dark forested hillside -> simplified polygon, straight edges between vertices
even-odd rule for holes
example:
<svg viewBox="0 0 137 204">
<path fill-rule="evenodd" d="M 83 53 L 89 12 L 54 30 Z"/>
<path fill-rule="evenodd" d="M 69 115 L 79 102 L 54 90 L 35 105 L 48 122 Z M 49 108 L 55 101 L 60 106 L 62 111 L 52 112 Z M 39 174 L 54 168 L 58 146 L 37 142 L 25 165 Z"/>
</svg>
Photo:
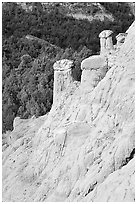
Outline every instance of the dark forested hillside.
<svg viewBox="0 0 137 204">
<path fill-rule="evenodd" d="M 56 3 L 52 5 L 52 9 L 50 10 L 45 6 L 39 2 L 32 3 L 28 3 L 24 9 L 22 5 L 14 2 L 7 2 L 2 4 L 2 83 L 2 87 L 3 107 L 2 105 L 3 133 L 7 130 L 11 130 L 13 121 L 16 116 L 20 116 L 22 118 L 28 118 L 33 115 L 37 116 L 45 114 L 50 110 L 52 104 L 53 82 L 53 65 L 55 61 L 65 58 L 74 60 L 75 65 L 74 72 L 74 76 L 76 80 L 80 80 L 81 75 L 80 64 L 83 59 L 99 52 L 99 40 L 98 36 L 101 31 L 105 29 L 110 29 L 114 31 L 114 36 L 121 32 L 125 32 L 134 19 L 134 15 L 130 12 L 128 4 L 124 3 L 114 4 L 116 3 L 101 3 L 107 11 L 115 16 L 114 22 L 107 20 L 103 22 L 99 20 L 94 20 L 91 22 L 83 19 L 79 20 L 61 13 Z M 38 37 L 33 39 L 26 38 L 27 35 Z"/>
</svg>

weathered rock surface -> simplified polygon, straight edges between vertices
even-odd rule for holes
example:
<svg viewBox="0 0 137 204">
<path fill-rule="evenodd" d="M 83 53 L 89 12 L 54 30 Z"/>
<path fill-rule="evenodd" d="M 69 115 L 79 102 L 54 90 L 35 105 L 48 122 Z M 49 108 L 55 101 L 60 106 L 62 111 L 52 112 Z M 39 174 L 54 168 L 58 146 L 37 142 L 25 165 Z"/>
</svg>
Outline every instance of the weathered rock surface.
<svg viewBox="0 0 137 204">
<path fill-rule="evenodd" d="M 78 86 L 74 85 L 68 86 L 67 90 L 63 90 L 60 94 L 60 99 L 52 107 L 51 111 L 46 115 L 36 119 L 35 118 L 24 120 L 19 119 L 15 120 L 14 129 L 10 134 L 9 139 L 9 146 L 3 151 L 3 201 L 27 202 L 32 201 L 38 202 L 42 201 L 46 202 L 51 201 L 70 201 L 68 202 L 81 201 L 91 202 L 100 201 L 135 201 L 134 176 L 135 171 L 134 164 L 135 145 L 134 114 L 134 82 L 135 78 L 134 69 L 134 24 L 128 29 L 128 34 L 123 44 L 120 49 L 108 57 L 108 63 L 110 67 L 106 75 L 97 85 L 94 89 L 89 89 L 89 87 L 80 85 Z"/>
<path fill-rule="evenodd" d="M 81 86 L 85 86 L 89 88 L 91 90 L 95 88 L 93 87 L 96 87 L 100 80 L 105 76 L 107 71 L 108 71 L 108 64 L 107 60 L 108 61 L 106 57 L 101 55 L 94 55 L 82 61 L 81 66 L 82 71 L 83 69 L 81 79 Z"/>
<path fill-rule="evenodd" d="M 73 61 L 65 59 L 58 61 L 53 65 L 54 71 L 54 88 L 53 92 L 54 94 L 53 98 L 53 102 L 56 103 L 56 100 L 61 97 L 60 96 L 61 92 L 66 90 L 68 87 L 69 85 L 70 87 L 73 82 L 73 79 L 71 75 L 72 71 L 73 63 Z"/>
<path fill-rule="evenodd" d="M 109 30 L 105 30 L 103 31 L 99 34 L 101 49 L 101 51 L 100 51 L 102 55 L 104 52 L 107 52 L 111 50 L 113 50 L 113 44 L 112 37 L 113 31 Z"/>
</svg>

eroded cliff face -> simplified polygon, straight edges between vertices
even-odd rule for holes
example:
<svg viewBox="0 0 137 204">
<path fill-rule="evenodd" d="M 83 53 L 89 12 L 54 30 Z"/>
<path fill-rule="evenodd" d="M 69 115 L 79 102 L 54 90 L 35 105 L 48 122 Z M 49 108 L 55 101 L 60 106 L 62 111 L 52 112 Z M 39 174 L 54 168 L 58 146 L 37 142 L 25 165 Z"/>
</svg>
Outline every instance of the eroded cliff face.
<svg viewBox="0 0 137 204">
<path fill-rule="evenodd" d="M 51 110 L 47 115 L 37 118 L 32 118 L 27 120 L 15 119 L 14 130 L 9 134 L 8 141 L 9 145 L 3 152 L 3 201 L 72 201 L 93 201 L 135 201 L 134 178 L 135 169 L 134 166 L 135 142 L 134 117 L 134 82 L 135 78 L 134 69 L 134 23 L 127 32 L 128 34 L 123 45 L 118 49 L 107 54 L 108 70 L 104 72 L 100 80 L 90 86 L 90 83 L 77 83 L 72 81 L 67 87 L 67 89 L 56 95 L 56 101 L 53 105 Z M 94 70 L 94 74 L 99 72 Z"/>
</svg>

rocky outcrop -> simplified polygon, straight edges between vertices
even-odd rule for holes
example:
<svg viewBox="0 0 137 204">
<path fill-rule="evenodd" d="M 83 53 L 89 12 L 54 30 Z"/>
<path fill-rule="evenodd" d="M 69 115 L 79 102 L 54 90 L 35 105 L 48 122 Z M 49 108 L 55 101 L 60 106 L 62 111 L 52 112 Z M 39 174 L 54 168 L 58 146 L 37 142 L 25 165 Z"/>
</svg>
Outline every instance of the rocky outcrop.
<svg viewBox="0 0 137 204">
<path fill-rule="evenodd" d="M 101 49 L 100 52 L 102 54 L 106 54 L 110 51 L 114 49 L 113 45 L 112 38 L 113 31 L 109 30 L 105 30 L 103 31 L 99 34 L 100 42 Z"/>
<path fill-rule="evenodd" d="M 50 112 L 46 115 L 36 119 L 34 118 L 19 123 L 19 119 L 15 124 L 15 129 L 10 134 L 12 138 L 17 138 L 3 151 L 3 201 L 30 202 L 53 202 L 77 202 L 81 201 L 85 202 L 106 201 L 120 202 L 135 201 L 134 174 L 135 174 L 134 163 L 135 146 L 134 111 L 134 82 L 135 78 L 134 69 L 134 23 L 129 29 L 124 42 L 120 47 L 120 49 L 106 55 L 93 56 L 87 59 L 82 62 L 82 79 L 80 84 L 76 84 L 71 77 L 71 69 L 63 68 L 60 61 L 55 69 L 55 80 L 57 85 L 54 89 L 58 95 L 58 99 L 54 102 Z M 66 75 L 68 79 L 66 84 L 65 77 Z M 106 62 L 104 57 L 108 57 Z"/>
<path fill-rule="evenodd" d="M 127 35 L 127 33 L 120 33 L 116 36 L 117 42 L 117 48 L 119 48 L 124 42 Z"/>
<path fill-rule="evenodd" d="M 67 89 L 68 86 L 72 86 L 71 85 L 73 82 L 72 73 L 73 61 L 65 59 L 58 61 L 53 65 L 54 71 L 54 88 L 53 92 L 54 94 L 53 99 L 53 103 L 55 103 L 58 97 L 60 97 L 61 92 Z"/>
<path fill-rule="evenodd" d="M 91 90 L 93 88 L 95 88 L 101 79 L 105 76 L 108 69 L 108 67 L 107 58 L 103 56 L 99 55 L 94 55 L 96 56 L 92 56 L 82 61 L 81 66 L 82 71 L 83 69 L 81 79 L 81 86 L 85 86 Z"/>
</svg>

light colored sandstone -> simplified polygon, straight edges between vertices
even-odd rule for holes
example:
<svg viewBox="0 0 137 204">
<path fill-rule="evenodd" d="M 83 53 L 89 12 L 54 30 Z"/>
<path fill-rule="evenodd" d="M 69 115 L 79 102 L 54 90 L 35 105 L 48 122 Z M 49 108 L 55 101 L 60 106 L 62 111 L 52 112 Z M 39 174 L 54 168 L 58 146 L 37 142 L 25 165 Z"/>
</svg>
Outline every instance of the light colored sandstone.
<svg viewBox="0 0 137 204">
<path fill-rule="evenodd" d="M 81 70 L 94 70 L 99 69 L 103 67 L 106 67 L 107 65 L 107 58 L 103 56 L 97 55 L 93 55 L 95 56 L 92 56 L 83 60 L 81 64 Z"/>
<path fill-rule="evenodd" d="M 109 51 L 114 49 L 113 44 L 112 37 L 113 31 L 109 30 L 105 30 L 103 31 L 99 34 L 100 42 L 100 52 L 101 54 L 105 54 Z"/>
<path fill-rule="evenodd" d="M 54 142 L 56 145 L 57 146 L 61 148 L 63 148 L 63 146 L 64 146 L 67 134 L 66 129 L 64 128 L 58 128 L 54 133 Z"/>
<path fill-rule="evenodd" d="M 115 56 L 115 60 L 111 60 L 111 66 L 103 79 L 93 89 L 86 86 L 75 86 L 73 83 L 63 91 L 56 103 L 54 103 L 48 115 L 20 122 L 10 134 L 15 140 L 3 152 L 3 201 L 16 202 L 86 202 L 106 201 L 119 202 L 131 202 L 135 201 L 135 184 L 134 147 L 135 142 L 134 96 L 135 85 L 134 46 L 134 23 L 129 29 L 125 41 L 118 52 Z M 63 145 L 66 132 L 67 134 L 63 151 L 63 155 L 57 145 Z M 99 71 L 100 66 L 96 65 Z"/>
<path fill-rule="evenodd" d="M 95 55 L 83 60 L 81 64 L 81 69 L 83 70 L 82 72 L 81 81 L 81 85 L 83 85 L 87 87 L 92 88 L 96 87 L 100 80 L 104 77 L 106 73 L 108 68 L 107 59 L 106 57 L 99 55 Z"/>
<path fill-rule="evenodd" d="M 15 129 L 18 124 L 20 123 L 20 117 L 16 117 L 13 122 L 13 128 Z"/>
<path fill-rule="evenodd" d="M 116 36 L 117 44 L 117 48 L 121 46 L 124 42 L 127 35 L 127 33 L 120 33 Z"/>
<path fill-rule="evenodd" d="M 74 63 L 70 60 L 65 59 L 58 61 L 53 65 L 54 71 L 54 87 L 53 94 L 54 92 L 53 99 L 53 103 L 55 103 L 59 95 L 59 98 L 61 93 L 61 92 L 67 89 L 67 87 L 71 85 L 73 81 L 72 74 L 72 69 L 71 71 L 73 64 Z"/>
</svg>

